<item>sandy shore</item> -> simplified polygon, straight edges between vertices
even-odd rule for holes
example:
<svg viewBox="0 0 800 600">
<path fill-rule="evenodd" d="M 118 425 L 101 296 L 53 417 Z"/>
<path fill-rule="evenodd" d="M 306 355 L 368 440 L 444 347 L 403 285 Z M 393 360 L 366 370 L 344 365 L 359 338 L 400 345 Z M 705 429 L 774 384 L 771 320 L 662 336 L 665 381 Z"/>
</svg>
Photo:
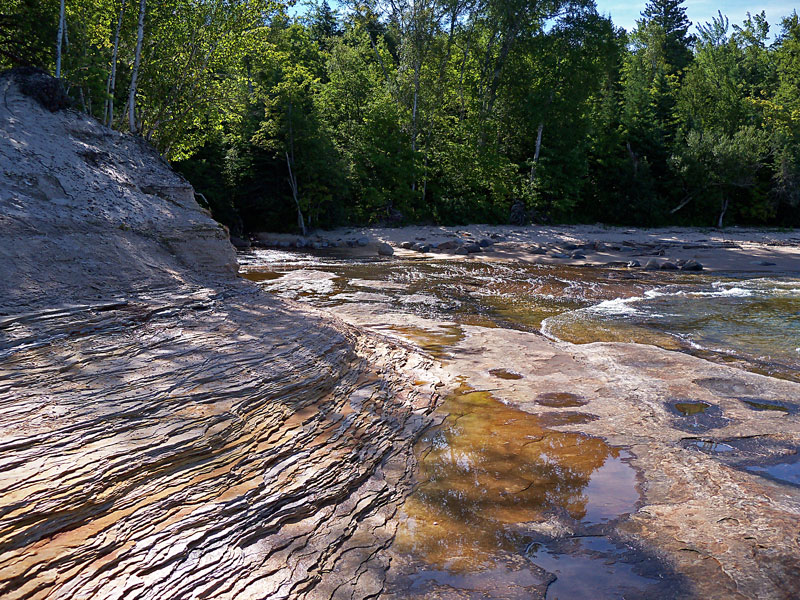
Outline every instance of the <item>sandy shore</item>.
<svg viewBox="0 0 800 600">
<path fill-rule="evenodd" d="M 369 256 L 375 255 L 377 244 L 386 243 L 392 246 L 397 256 L 420 255 L 417 251 L 400 247 L 405 242 L 425 244 L 432 247 L 426 255 L 440 259 L 453 258 L 462 260 L 468 257 L 454 253 L 454 247 L 442 251 L 436 247 L 451 241 L 457 244 L 491 240 L 494 244 L 481 250 L 480 257 L 550 264 L 603 265 L 638 261 L 643 268 L 651 259 L 658 263 L 697 260 L 705 270 L 793 274 L 800 273 L 800 231 L 732 228 L 722 230 L 691 228 L 636 229 L 596 225 L 515 227 L 511 226 L 471 225 L 462 227 L 414 226 L 398 228 L 343 228 L 319 232 L 306 238 L 306 242 L 318 241 L 343 246 L 337 250 L 344 254 Z M 293 235 L 261 233 L 255 237 L 268 244 L 283 243 L 295 244 L 298 237 Z M 370 241 L 366 246 L 347 247 L 347 241 L 352 243 L 364 238 Z M 551 254 L 571 254 L 577 250 L 583 258 L 560 258 Z"/>
</svg>

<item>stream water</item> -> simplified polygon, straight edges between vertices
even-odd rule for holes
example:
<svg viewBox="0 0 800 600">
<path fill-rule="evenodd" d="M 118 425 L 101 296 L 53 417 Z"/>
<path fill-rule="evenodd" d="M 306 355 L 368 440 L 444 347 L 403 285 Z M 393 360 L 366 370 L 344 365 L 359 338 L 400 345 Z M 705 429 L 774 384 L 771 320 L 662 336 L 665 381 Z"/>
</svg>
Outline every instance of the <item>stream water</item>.
<svg viewBox="0 0 800 600">
<path fill-rule="evenodd" d="M 669 597 L 664 565 L 615 538 L 613 521 L 635 510 L 639 498 L 635 471 L 628 463 L 628 452 L 582 433 L 555 431 L 551 427 L 585 422 L 594 417 L 580 412 L 582 398 L 568 393 L 542 394 L 536 402 L 562 410 L 538 417 L 499 402 L 488 392 L 463 387 L 446 399 L 439 410 L 448 417 L 417 444 L 420 486 L 406 503 L 396 541 L 389 589 L 397 598 L 526 598 L 545 594 L 550 599 Z M 397 330 L 439 358 L 446 358 L 446 348 L 461 339 L 460 324 L 527 330 L 570 342 L 625 341 L 651 344 L 738 365 L 751 370 L 800 382 L 800 279 L 736 275 L 665 273 L 582 267 L 561 267 L 493 262 L 489 260 L 438 261 L 421 259 L 355 260 L 317 254 L 258 250 L 240 254 L 242 273 L 274 294 L 322 306 L 375 303 L 383 310 L 405 312 L 455 324 L 433 332 L 406 327 Z M 766 475 L 785 480 L 796 478 L 796 465 L 771 467 Z M 703 411 L 703 406 L 680 404 L 674 410 L 689 416 Z M 497 369 L 492 374 L 502 381 L 520 378 L 515 372 Z"/>
<path fill-rule="evenodd" d="M 244 276 L 263 283 L 266 290 L 323 307 L 346 303 L 382 303 L 389 310 L 412 312 L 431 318 L 492 327 L 503 327 L 540 332 L 551 338 L 572 342 L 621 341 L 646 343 L 699 355 L 712 360 L 736 363 L 757 372 L 800 381 L 800 279 L 768 277 L 753 275 L 634 271 L 588 267 L 554 266 L 501 263 L 478 258 L 460 261 L 412 260 L 351 260 L 318 254 L 257 250 L 239 255 Z"/>
</svg>

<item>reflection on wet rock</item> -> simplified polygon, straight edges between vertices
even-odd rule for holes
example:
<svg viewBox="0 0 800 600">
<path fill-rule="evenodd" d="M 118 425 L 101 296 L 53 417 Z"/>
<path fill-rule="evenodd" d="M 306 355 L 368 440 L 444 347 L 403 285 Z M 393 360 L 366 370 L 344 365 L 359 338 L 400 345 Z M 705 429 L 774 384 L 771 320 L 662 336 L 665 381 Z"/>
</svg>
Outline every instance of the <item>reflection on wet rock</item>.
<svg viewBox="0 0 800 600">
<path fill-rule="evenodd" d="M 520 555 L 533 538 L 540 538 L 544 529 L 535 525 L 551 522 L 553 518 L 566 519 L 578 527 L 588 527 L 607 522 L 634 510 L 639 497 L 636 490 L 635 471 L 625 462 L 626 452 L 610 446 L 600 439 L 577 433 L 564 433 L 544 429 L 536 416 L 498 402 L 489 393 L 462 389 L 444 402 L 441 410 L 450 415 L 442 425 L 426 433 L 419 445 L 420 461 L 419 486 L 404 506 L 404 517 L 393 549 L 401 558 L 402 565 L 390 589 L 419 586 L 447 576 L 448 585 L 474 591 L 466 574 L 488 573 L 495 569 L 514 571 Z"/>
<path fill-rule="evenodd" d="M 673 405 L 676 410 L 684 416 L 692 416 L 705 413 L 707 409 L 709 409 L 711 405 L 704 402 L 693 402 L 688 401 L 684 402 L 678 402 Z"/>
</svg>

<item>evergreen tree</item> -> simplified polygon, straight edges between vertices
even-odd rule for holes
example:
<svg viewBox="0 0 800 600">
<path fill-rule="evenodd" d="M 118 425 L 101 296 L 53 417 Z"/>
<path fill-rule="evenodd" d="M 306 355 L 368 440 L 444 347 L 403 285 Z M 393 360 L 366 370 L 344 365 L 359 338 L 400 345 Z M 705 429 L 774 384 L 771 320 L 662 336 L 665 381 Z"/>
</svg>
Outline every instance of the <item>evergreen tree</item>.
<svg viewBox="0 0 800 600">
<path fill-rule="evenodd" d="M 323 49 L 329 49 L 331 42 L 334 37 L 340 36 L 342 32 L 337 17 L 336 12 L 332 10 L 327 0 L 323 0 L 322 4 L 313 5 L 310 12 L 309 32 L 310 38 L 319 44 Z"/>
<path fill-rule="evenodd" d="M 693 43 L 693 37 L 688 32 L 691 24 L 686 15 L 686 10 L 683 4 L 683 0 L 650 0 L 641 14 L 647 22 L 657 25 L 663 33 L 663 54 L 667 63 L 671 68 L 669 75 L 682 70 L 691 62 L 691 47 Z"/>
</svg>

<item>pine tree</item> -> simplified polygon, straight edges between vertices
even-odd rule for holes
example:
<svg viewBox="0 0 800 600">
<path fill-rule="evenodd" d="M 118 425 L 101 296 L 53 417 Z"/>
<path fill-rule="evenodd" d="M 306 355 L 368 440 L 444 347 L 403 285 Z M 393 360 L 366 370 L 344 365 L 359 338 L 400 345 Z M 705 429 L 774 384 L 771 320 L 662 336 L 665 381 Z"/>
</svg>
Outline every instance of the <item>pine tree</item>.
<svg viewBox="0 0 800 600">
<path fill-rule="evenodd" d="M 313 7 L 310 23 L 310 37 L 326 49 L 329 47 L 332 38 L 341 35 L 341 31 L 336 13 L 331 8 L 326 0 L 321 3 Z"/>
<path fill-rule="evenodd" d="M 693 36 L 688 33 L 691 24 L 686 15 L 686 10 L 683 4 L 683 0 L 650 0 L 641 14 L 647 22 L 656 24 L 664 32 L 664 56 L 671 69 L 670 75 L 682 70 L 689 64 L 691 58 L 691 47 L 693 43 Z"/>
</svg>

